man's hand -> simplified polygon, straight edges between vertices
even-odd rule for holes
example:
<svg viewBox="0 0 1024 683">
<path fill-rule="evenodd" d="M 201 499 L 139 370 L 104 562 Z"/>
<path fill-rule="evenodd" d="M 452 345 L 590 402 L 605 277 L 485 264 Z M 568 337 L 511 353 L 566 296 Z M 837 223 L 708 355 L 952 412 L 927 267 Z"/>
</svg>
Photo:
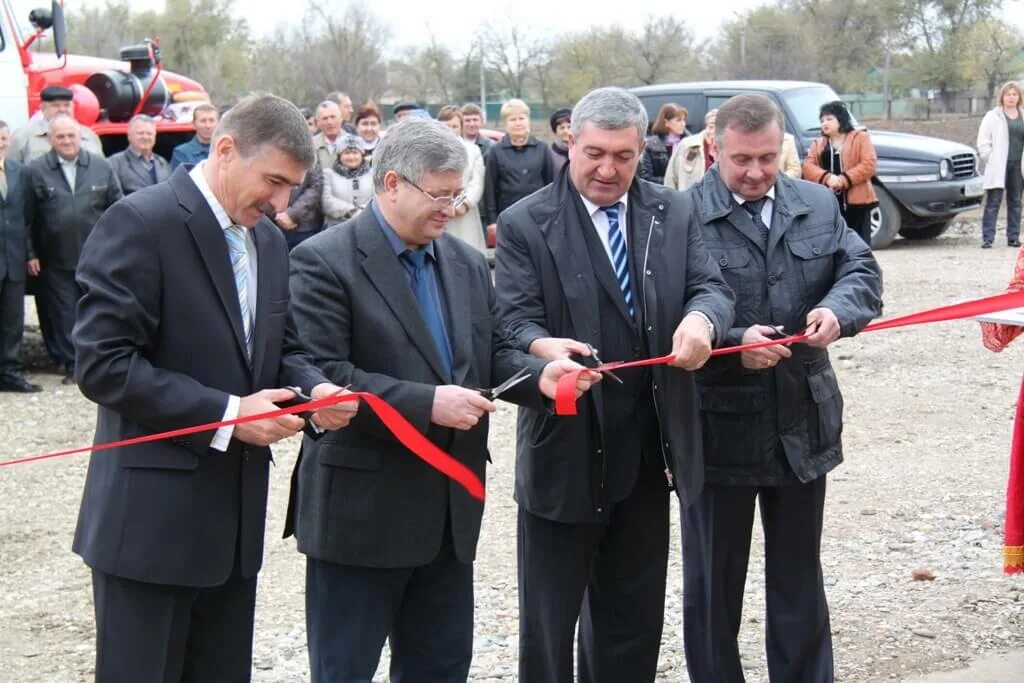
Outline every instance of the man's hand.
<svg viewBox="0 0 1024 683">
<path fill-rule="evenodd" d="M 810 336 L 803 342 L 813 347 L 825 348 L 840 337 L 841 330 L 838 320 L 833 312 L 829 309 L 822 307 L 811 310 L 808 314 L 806 320 L 806 333 Z"/>
<path fill-rule="evenodd" d="M 496 404 L 485 398 L 477 391 L 454 385 L 444 385 L 436 387 L 430 421 L 440 426 L 453 428 L 465 431 L 471 429 L 478 424 L 480 417 L 496 410 Z"/>
<path fill-rule="evenodd" d="M 602 374 L 598 373 L 567 359 L 553 360 L 545 366 L 539 380 L 539 387 L 542 394 L 548 398 L 554 400 L 556 395 L 558 382 L 561 377 L 568 373 L 579 370 L 584 370 L 577 379 L 575 395 L 577 399 L 597 382 L 602 379 Z"/>
<path fill-rule="evenodd" d="M 248 444 L 259 446 L 267 446 L 293 435 L 302 429 L 305 424 L 303 419 L 295 415 L 284 415 L 275 418 L 235 425 L 233 433 L 234 437 Z M 240 398 L 238 417 L 240 418 L 280 409 L 275 403 L 289 400 L 295 397 L 295 393 L 287 389 L 267 389 Z"/>
<path fill-rule="evenodd" d="M 312 422 L 318 427 L 325 430 L 335 430 L 347 426 L 357 413 L 359 405 L 358 401 L 337 404 L 315 411 L 312 416 Z M 330 396 L 347 394 L 352 393 L 331 383 L 322 383 L 315 386 L 310 393 L 310 397 L 315 400 L 326 398 Z"/>
<path fill-rule="evenodd" d="M 792 356 L 792 352 L 787 346 L 778 345 L 747 351 L 740 352 L 742 366 L 747 369 L 762 370 L 774 367 L 782 360 Z M 777 334 L 781 328 L 763 325 L 753 325 L 744 332 L 741 341 L 743 345 L 769 341 L 773 339 L 772 335 Z"/>
<path fill-rule="evenodd" d="M 589 357 L 591 353 L 590 348 L 587 344 L 568 338 L 545 337 L 536 339 L 530 344 L 528 351 L 531 355 L 547 360 L 561 360 L 568 359 L 574 354 Z"/>
<path fill-rule="evenodd" d="M 275 221 L 280 227 L 286 230 L 292 230 L 296 228 L 297 224 L 286 211 L 275 214 Z"/>
<path fill-rule="evenodd" d="M 40 260 L 37 258 L 26 260 L 26 271 L 29 275 L 34 276 L 38 276 L 41 271 L 41 267 Z"/>
<path fill-rule="evenodd" d="M 711 350 L 711 334 L 706 321 L 701 316 L 689 314 L 683 318 L 673 335 L 673 344 L 671 353 L 674 357 L 671 365 L 693 371 L 702 367 L 710 356 Z"/>
</svg>

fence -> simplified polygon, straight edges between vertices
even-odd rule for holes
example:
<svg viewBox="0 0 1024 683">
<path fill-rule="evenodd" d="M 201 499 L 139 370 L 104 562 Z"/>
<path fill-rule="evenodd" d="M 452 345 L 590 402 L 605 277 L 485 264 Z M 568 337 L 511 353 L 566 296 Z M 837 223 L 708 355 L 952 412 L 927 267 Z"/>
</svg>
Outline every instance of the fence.
<svg viewBox="0 0 1024 683">
<path fill-rule="evenodd" d="M 948 97 L 939 95 L 932 98 L 922 97 L 899 97 L 890 99 L 889 118 L 926 120 L 954 115 L 961 116 L 980 115 L 993 106 L 992 99 L 988 97 L 963 95 Z M 879 94 L 861 94 L 853 93 L 841 95 L 841 99 L 848 104 L 855 117 L 878 119 L 886 118 L 886 102 Z"/>
</svg>

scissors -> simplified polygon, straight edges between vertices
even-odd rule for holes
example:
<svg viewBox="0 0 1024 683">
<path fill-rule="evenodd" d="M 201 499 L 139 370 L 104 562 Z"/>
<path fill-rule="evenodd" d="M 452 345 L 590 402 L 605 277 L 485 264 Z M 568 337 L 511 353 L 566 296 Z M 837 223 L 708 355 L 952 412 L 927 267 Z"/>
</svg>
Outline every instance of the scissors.
<svg viewBox="0 0 1024 683">
<path fill-rule="evenodd" d="M 496 387 L 489 389 L 478 389 L 480 395 L 492 401 L 496 400 L 499 396 L 518 384 L 528 379 L 531 375 L 528 367 L 522 367 L 520 370 Z"/>
<path fill-rule="evenodd" d="M 294 406 L 306 404 L 314 400 L 312 397 L 304 393 L 300 387 L 295 386 L 283 387 L 296 395 L 293 398 L 275 403 L 279 408 L 286 408 Z M 313 411 L 305 411 L 294 414 L 308 422 L 309 424 L 313 416 Z M 351 385 L 348 385 L 331 395 L 338 395 L 348 390 Z"/>
<path fill-rule="evenodd" d="M 590 356 L 597 365 L 599 366 L 604 364 L 598 354 L 597 349 L 588 343 L 585 343 L 590 352 Z M 623 380 L 620 378 L 613 372 L 609 370 L 602 370 L 601 372 L 607 375 L 620 384 L 624 384 Z"/>
</svg>

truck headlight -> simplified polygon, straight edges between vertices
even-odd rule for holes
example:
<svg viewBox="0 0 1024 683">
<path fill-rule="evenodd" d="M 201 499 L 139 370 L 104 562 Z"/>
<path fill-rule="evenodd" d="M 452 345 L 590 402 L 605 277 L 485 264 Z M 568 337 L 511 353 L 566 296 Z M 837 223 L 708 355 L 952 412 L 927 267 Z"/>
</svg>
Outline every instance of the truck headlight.
<svg viewBox="0 0 1024 683">
<path fill-rule="evenodd" d="M 951 163 L 949 159 L 944 159 L 940 161 L 939 169 L 939 173 L 940 179 L 945 180 L 949 180 L 953 178 L 953 171 Z"/>
</svg>

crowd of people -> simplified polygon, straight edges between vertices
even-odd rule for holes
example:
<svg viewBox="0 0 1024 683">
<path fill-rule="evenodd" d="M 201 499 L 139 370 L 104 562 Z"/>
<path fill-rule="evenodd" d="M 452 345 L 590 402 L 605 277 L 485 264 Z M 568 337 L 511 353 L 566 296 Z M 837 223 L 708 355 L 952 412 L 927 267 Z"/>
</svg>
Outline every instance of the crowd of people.
<svg viewBox="0 0 1024 683">
<path fill-rule="evenodd" d="M 772 681 L 833 681 L 833 646 L 819 552 L 827 475 L 842 462 L 842 397 L 827 351 L 833 341 L 856 334 L 881 312 L 882 275 L 869 246 L 875 152 L 840 101 L 821 106 L 822 135 L 801 165 L 778 106 L 761 95 L 738 95 L 706 114 L 701 131 L 689 132 L 686 108 L 666 103 L 650 127 L 644 105 L 626 90 L 600 87 L 550 117 L 551 145 L 531 134 L 529 105 L 514 98 L 500 108 L 504 136 L 495 141 L 482 135 L 483 113 L 476 105 L 442 107 L 434 119 L 414 102 L 398 102 L 387 130 L 379 108 L 333 92 L 309 112 L 271 95 L 250 95 L 222 114 L 210 104 L 196 108 L 195 138 L 175 148 L 169 161 L 155 154 L 156 122 L 139 115 L 128 126 L 128 148 L 106 160 L 74 117 L 69 90 L 44 90 L 41 118 L 13 135 L 0 121 L 0 167 L 4 228 L 1 390 L 36 391 L 18 361 L 26 275 L 39 276 L 40 323 L 48 352 L 98 407 L 97 443 L 266 413 L 281 403 L 361 391 L 379 396 L 483 481 L 488 461 L 487 434 L 497 386 L 525 374 L 500 397 L 518 405 L 516 482 L 519 610 L 519 681 L 564 682 L 581 682 L 653 681 L 656 675 L 667 579 L 670 494 L 681 501 L 686 661 L 692 681 L 743 681 L 737 643 L 755 505 L 760 505 L 766 556 L 768 672 Z M 351 402 L 102 453 L 90 461 L 73 548 L 93 571 L 98 681 L 249 680 L 257 577 L 261 565 L 271 443 L 305 432 L 292 480 L 286 527 L 307 559 L 306 624 L 313 681 L 370 680 L 388 640 L 393 681 L 466 681 L 473 653 L 473 566 L 484 504 L 413 456 L 367 407 Z M 1020 182 L 1020 90 L 1003 90 L 991 155 L 1006 189 Z M 551 410 L 560 378 L 575 372 L 578 416 L 560 418 Z M 762 344 L 801 329 L 809 336 L 800 344 L 760 347 L 712 359 L 712 347 Z M 611 373 L 600 368 L 599 355 L 610 361 L 669 356 L 671 364 Z M 495 242 L 493 277 L 484 251 Z"/>
</svg>

